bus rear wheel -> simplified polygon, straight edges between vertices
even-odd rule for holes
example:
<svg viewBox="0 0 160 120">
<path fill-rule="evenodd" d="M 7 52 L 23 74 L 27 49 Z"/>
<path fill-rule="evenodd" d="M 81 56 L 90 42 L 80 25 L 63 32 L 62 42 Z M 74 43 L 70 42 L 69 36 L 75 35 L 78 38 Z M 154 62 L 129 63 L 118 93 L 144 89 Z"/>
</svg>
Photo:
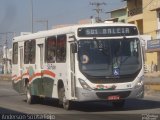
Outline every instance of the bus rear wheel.
<svg viewBox="0 0 160 120">
<path fill-rule="evenodd" d="M 69 110 L 71 109 L 71 104 L 72 106 L 71 101 L 67 100 L 65 93 L 65 90 L 63 86 L 63 88 L 59 88 L 58 94 L 59 98 L 59 104 L 63 106 L 64 109 Z"/>
</svg>

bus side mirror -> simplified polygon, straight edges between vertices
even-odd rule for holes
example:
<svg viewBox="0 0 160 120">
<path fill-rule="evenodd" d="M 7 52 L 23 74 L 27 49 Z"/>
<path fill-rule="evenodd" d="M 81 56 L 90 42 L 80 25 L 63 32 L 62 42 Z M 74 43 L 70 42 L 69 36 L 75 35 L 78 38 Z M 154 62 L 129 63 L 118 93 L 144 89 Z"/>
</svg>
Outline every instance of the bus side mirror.
<svg viewBox="0 0 160 120">
<path fill-rule="evenodd" d="M 77 53 L 77 44 L 76 43 L 72 43 L 71 46 L 72 53 Z"/>
</svg>

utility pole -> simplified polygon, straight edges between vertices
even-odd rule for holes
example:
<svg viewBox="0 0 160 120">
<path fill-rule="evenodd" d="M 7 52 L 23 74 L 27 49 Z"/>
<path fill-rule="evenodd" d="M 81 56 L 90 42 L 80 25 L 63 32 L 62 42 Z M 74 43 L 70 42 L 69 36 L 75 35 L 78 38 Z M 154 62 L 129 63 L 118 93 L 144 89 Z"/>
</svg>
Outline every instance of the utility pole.
<svg viewBox="0 0 160 120">
<path fill-rule="evenodd" d="M 99 3 L 101 2 L 90 2 L 90 5 L 95 6 L 95 9 L 92 10 L 96 11 L 97 15 L 96 20 L 97 22 L 101 22 L 102 21 L 100 17 L 100 13 L 102 12 L 102 8 L 101 10 L 100 6 L 105 5 L 107 4 L 104 2 Z"/>
<path fill-rule="evenodd" d="M 7 54 L 8 50 L 7 52 L 8 48 L 8 46 L 7 33 L 5 35 L 6 42 L 5 40 L 5 46 L 6 46 L 5 50 L 6 54 L 5 65 L 6 66 L 5 73 L 6 75 L 8 72 L 8 58 Z"/>
<path fill-rule="evenodd" d="M 31 2 L 31 31 L 33 34 L 33 0 L 29 1 Z"/>
<path fill-rule="evenodd" d="M 3 72 L 2 62 L 3 58 L 3 54 L 2 49 L 3 51 L 2 47 L 3 47 L 0 43 L 0 74 L 4 73 Z"/>
</svg>

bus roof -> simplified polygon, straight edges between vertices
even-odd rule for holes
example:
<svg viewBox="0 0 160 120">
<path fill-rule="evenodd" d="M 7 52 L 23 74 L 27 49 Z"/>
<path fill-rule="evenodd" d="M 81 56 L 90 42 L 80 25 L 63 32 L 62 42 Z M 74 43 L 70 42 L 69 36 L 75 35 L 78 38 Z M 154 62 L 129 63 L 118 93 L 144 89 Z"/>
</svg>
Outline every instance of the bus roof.
<svg viewBox="0 0 160 120">
<path fill-rule="evenodd" d="M 35 39 L 48 37 L 49 36 L 53 36 L 59 34 L 65 34 L 74 33 L 76 29 L 77 30 L 78 28 L 87 27 L 93 27 L 108 26 L 137 26 L 133 24 L 123 23 L 95 23 L 93 24 L 87 24 L 75 25 L 64 27 L 53 29 L 44 31 L 40 31 L 36 33 L 26 35 L 22 35 L 20 36 L 14 37 L 13 42 L 15 42 L 29 40 Z"/>
</svg>

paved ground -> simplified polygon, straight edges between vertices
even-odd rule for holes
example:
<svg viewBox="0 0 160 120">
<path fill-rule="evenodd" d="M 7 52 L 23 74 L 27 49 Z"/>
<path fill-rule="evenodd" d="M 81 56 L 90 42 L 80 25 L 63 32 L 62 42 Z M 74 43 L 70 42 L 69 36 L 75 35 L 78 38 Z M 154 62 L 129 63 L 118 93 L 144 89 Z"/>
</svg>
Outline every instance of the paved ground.
<svg viewBox="0 0 160 120">
<path fill-rule="evenodd" d="M 54 104 L 54 100 L 50 100 L 46 99 L 36 104 L 30 105 L 27 104 L 25 100 L 25 96 L 22 96 L 17 93 L 12 89 L 10 81 L 0 81 L 0 112 L 3 117 L 6 117 L 3 115 L 7 114 L 11 114 L 26 115 L 33 114 L 54 115 L 55 119 L 58 120 L 104 120 L 102 119 L 109 120 L 129 120 L 127 119 L 134 120 L 142 120 L 143 117 L 149 117 L 147 116 L 153 117 L 153 116 L 158 118 L 154 120 L 160 120 L 160 96 L 146 95 L 144 99 L 134 100 L 128 100 L 124 108 L 119 110 L 112 107 L 111 104 L 105 102 L 97 103 L 98 102 L 90 103 L 78 103 L 74 104 L 74 108 L 72 110 L 68 111 L 65 110 Z M 26 116 L 29 117 L 31 116 Z"/>
<path fill-rule="evenodd" d="M 151 95 L 160 96 L 160 77 L 145 77 L 144 81 L 145 87 L 145 94 Z"/>
</svg>

